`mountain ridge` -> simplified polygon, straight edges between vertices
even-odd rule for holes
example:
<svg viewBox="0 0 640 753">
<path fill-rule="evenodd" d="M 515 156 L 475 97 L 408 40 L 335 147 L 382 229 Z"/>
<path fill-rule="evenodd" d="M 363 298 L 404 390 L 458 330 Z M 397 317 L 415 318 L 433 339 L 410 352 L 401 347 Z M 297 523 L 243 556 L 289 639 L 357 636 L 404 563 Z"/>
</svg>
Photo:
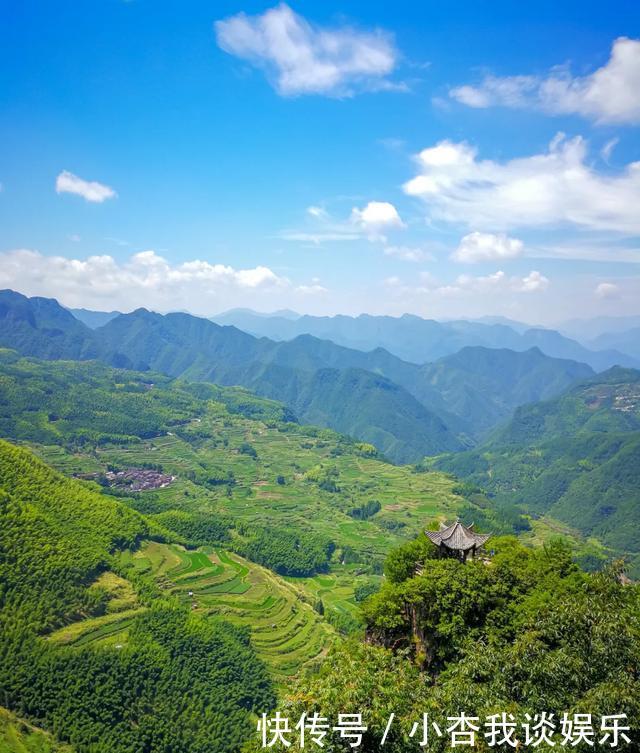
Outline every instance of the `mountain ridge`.
<svg viewBox="0 0 640 753">
<path fill-rule="evenodd" d="M 305 333 L 289 341 L 274 341 L 264 337 L 257 338 L 231 325 L 221 325 L 183 312 L 160 314 L 141 307 L 130 313 L 120 314 L 94 330 L 76 320 L 53 299 L 34 300 L 7 290 L 0 294 L 0 344 L 28 355 L 45 358 L 98 359 L 120 368 L 154 371 L 195 381 L 209 381 L 228 386 L 242 385 L 265 397 L 281 400 L 302 420 L 326 426 L 370 442 L 395 462 L 418 462 L 425 456 L 460 450 L 471 445 L 522 402 L 547 397 L 592 372 L 587 365 L 549 358 L 538 351 L 519 353 L 507 350 L 469 349 L 447 361 L 421 366 L 400 359 L 379 346 L 367 352 L 350 348 Z M 21 323 L 18 337 L 13 323 L 17 316 Z M 539 387 L 532 377 L 534 360 Z M 55 337 L 51 334 L 52 322 L 58 327 Z M 481 370 L 483 375 L 482 388 L 478 379 Z"/>
</svg>

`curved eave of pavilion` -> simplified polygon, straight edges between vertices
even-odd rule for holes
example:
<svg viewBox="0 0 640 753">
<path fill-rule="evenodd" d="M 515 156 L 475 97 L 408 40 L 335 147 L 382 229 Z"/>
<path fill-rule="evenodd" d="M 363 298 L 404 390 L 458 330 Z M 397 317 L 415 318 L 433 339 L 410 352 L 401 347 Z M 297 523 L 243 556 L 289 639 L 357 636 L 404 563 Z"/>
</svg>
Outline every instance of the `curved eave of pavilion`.
<svg viewBox="0 0 640 753">
<path fill-rule="evenodd" d="M 430 531 L 425 531 L 425 533 L 432 542 L 437 546 L 444 546 L 450 549 L 461 551 L 467 551 L 474 548 L 480 548 L 489 538 L 491 534 L 478 534 L 471 530 L 471 527 L 466 527 L 457 520 L 455 523 L 436 532 Z"/>
</svg>

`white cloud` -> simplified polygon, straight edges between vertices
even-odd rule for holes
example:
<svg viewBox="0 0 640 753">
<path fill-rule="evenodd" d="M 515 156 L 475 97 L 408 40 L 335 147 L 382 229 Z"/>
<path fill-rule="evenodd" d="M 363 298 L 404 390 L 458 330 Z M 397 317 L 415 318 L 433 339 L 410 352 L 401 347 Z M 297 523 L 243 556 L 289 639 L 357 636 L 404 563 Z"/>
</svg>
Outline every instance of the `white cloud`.
<svg viewBox="0 0 640 753">
<path fill-rule="evenodd" d="M 619 142 L 619 137 L 614 137 L 607 141 L 602 148 L 600 152 L 601 156 L 604 161 L 608 163 L 612 153 L 615 148 Z"/>
<path fill-rule="evenodd" d="M 313 296 L 322 295 L 328 293 L 328 289 L 321 284 L 321 280 L 318 278 L 313 278 L 310 284 L 306 285 L 300 285 L 295 288 L 295 292 L 306 296 L 309 295 Z"/>
<path fill-rule="evenodd" d="M 595 292 L 596 297 L 603 299 L 614 299 L 619 297 L 620 290 L 617 284 L 604 282 L 597 285 Z"/>
<path fill-rule="evenodd" d="M 20 249 L 0 253 L 0 288 L 10 287 L 29 295 L 44 295 L 58 298 L 67 305 L 100 308 L 104 306 L 126 310 L 141 306 L 162 310 L 185 309 L 207 315 L 226 306 L 237 306 L 239 300 L 251 303 L 263 297 L 270 300 L 291 289 L 291 282 L 263 265 L 248 269 L 236 269 L 231 266 L 196 260 L 173 264 L 151 250 L 138 253 L 121 263 L 109 255 L 92 256 L 82 260 L 56 256 L 46 256 L 34 250 Z"/>
<path fill-rule="evenodd" d="M 309 94 L 321 94 L 331 96 L 350 96 L 359 91 L 398 87 L 386 78 L 395 68 L 397 56 L 391 35 L 381 31 L 363 32 L 345 26 L 333 29 L 319 27 L 311 24 L 285 4 L 281 4 L 253 17 L 242 13 L 214 23 L 218 45 L 225 51 L 266 70 L 279 94 L 286 96 Z"/>
<path fill-rule="evenodd" d="M 328 218 L 328 213 L 324 208 L 316 206 L 309 206 L 306 211 L 312 217 L 318 219 L 324 219 Z"/>
<path fill-rule="evenodd" d="M 431 285 L 432 291 L 439 295 L 450 296 L 464 295 L 470 293 L 488 294 L 493 295 L 501 293 L 522 293 L 541 292 L 547 289 L 550 283 L 549 279 L 539 272 L 534 270 L 524 277 L 508 276 L 500 270 L 494 273 L 484 276 L 459 275 L 453 283 L 445 285 Z"/>
<path fill-rule="evenodd" d="M 547 152 L 503 162 L 477 159 L 477 150 L 468 144 L 444 141 L 422 151 L 416 158 L 420 173 L 404 185 L 405 193 L 424 199 L 430 218 L 491 230 L 568 224 L 584 228 L 634 234 L 640 232 L 640 162 L 632 162 L 615 175 L 600 173 L 587 161 L 587 144 L 581 137 L 567 139 L 559 133 L 552 141 Z"/>
<path fill-rule="evenodd" d="M 473 263 L 516 258 L 522 254 L 525 245 L 521 240 L 509 237 L 504 234 L 496 234 L 473 232 L 463 237 L 458 247 L 452 254 L 452 259 L 461 263 Z"/>
<path fill-rule="evenodd" d="M 296 229 L 282 231 L 278 236 L 284 240 L 295 241 L 319 245 L 324 242 L 349 241 L 360 240 L 364 237 L 370 241 L 376 241 L 387 242 L 384 232 L 396 228 L 405 228 L 404 224 L 394 205 L 388 202 L 370 201 L 363 209 L 353 207 L 349 217 L 345 219 L 337 219 L 323 208 L 316 206 L 307 207 L 306 213 L 311 223 L 308 228 L 300 230 Z"/>
<path fill-rule="evenodd" d="M 95 181 L 87 181 L 65 170 L 56 177 L 56 193 L 69 193 L 78 195 L 90 202 L 97 203 L 101 203 L 108 199 L 113 198 L 117 196 L 116 192 L 110 187 Z"/>
<path fill-rule="evenodd" d="M 516 288 L 514 289 L 524 292 L 542 291 L 547 289 L 550 283 L 549 279 L 537 271 L 531 271 L 527 276 L 516 282 Z"/>
<path fill-rule="evenodd" d="M 385 240 L 383 231 L 395 228 L 402 228 L 405 226 L 397 210 L 394 205 L 388 202 L 371 201 L 362 209 L 354 207 L 351 212 L 350 221 L 355 226 L 360 228 L 371 240 Z"/>
<path fill-rule="evenodd" d="M 591 118 L 600 123 L 640 123 L 640 40 L 621 37 L 614 41 L 608 62 L 589 75 L 575 78 L 566 67 L 555 68 L 546 76 L 527 75 L 502 77 L 488 75 L 477 86 L 465 85 L 450 90 L 450 96 L 462 103 L 475 108 L 484 108 L 497 105 L 515 108 L 539 109 L 550 114 L 576 114 Z"/>
<path fill-rule="evenodd" d="M 429 252 L 423 249 L 419 248 L 403 246 L 389 246 L 384 249 L 384 255 L 404 261 L 413 262 L 434 261 L 434 256 Z"/>
</svg>

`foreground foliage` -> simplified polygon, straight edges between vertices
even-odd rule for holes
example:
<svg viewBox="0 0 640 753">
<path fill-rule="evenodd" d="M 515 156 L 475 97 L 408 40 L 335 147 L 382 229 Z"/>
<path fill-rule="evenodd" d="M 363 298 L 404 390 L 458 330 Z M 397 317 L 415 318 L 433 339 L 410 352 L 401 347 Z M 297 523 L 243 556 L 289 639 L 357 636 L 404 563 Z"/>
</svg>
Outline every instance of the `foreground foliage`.
<svg viewBox="0 0 640 753">
<path fill-rule="evenodd" d="M 248 732 L 248 711 L 271 706 L 273 697 L 265 669 L 250 646 L 246 630 L 190 613 L 175 600 L 161 599 L 152 582 L 136 579 L 140 597 L 152 606 L 136 616 L 130 628 L 128 645 L 99 648 L 64 648 L 46 639 L 46 633 L 75 619 L 105 613 L 108 597 L 106 590 L 92 585 L 101 572 L 118 567 L 117 551 L 133 548 L 149 530 L 141 515 L 52 471 L 28 452 L 0 442 L 0 698 L 20 716 L 37 721 L 82 752 L 128 753 L 133 750 L 234 751 Z"/>
<path fill-rule="evenodd" d="M 633 738 L 640 723 L 640 602 L 638 585 L 622 585 L 618 569 L 589 575 L 574 565 L 565 546 L 558 542 L 539 550 L 527 549 L 512 538 L 495 541 L 496 553 L 490 564 L 431 558 L 422 543 L 409 545 L 390 559 L 390 582 L 365 602 L 364 611 L 368 626 L 369 644 L 342 646 L 320 672 L 303 678 L 290 695 L 287 708 L 291 716 L 318 711 L 334 720 L 339 713 L 362 713 L 371 726 L 363 741 L 363 751 L 377 751 L 389 714 L 397 713 L 398 729 L 388 748 L 393 751 L 416 750 L 417 741 L 408 737 L 412 722 L 420 719 L 423 712 L 446 723 L 448 717 L 461 712 L 483 719 L 492 714 L 511 713 L 518 719 L 548 711 L 559 720 L 563 713 L 592 713 L 596 725 L 602 715 L 627 714 L 633 742 L 618 749 L 635 750 Z M 404 573 L 398 564 L 417 554 L 424 560 L 424 574 Z M 450 739 L 432 736 L 429 750 L 449 750 Z M 331 735 L 328 751 L 348 750 L 348 742 Z M 492 750 L 480 734 L 476 750 Z M 573 748 L 580 751 L 593 749 L 583 742 Z"/>
</svg>

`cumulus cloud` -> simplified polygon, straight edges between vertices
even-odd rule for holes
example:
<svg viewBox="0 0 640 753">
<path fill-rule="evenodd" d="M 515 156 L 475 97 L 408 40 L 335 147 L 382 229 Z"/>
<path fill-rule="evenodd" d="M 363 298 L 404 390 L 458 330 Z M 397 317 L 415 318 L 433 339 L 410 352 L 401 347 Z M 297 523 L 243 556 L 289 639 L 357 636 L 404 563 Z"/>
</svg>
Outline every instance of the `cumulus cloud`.
<svg viewBox="0 0 640 753">
<path fill-rule="evenodd" d="M 600 299 L 614 299 L 619 297 L 620 291 L 619 286 L 613 283 L 605 282 L 598 284 L 595 290 L 595 295 Z"/>
<path fill-rule="evenodd" d="M 458 247 L 452 254 L 452 259 L 461 263 L 473 263 L 516 258 L 521 255 L 525 245 L 521 240 L 509 237 L 504 234 L 497 234 L 474 232 L 463 237 Z"/>
<path fill-rule="evenodd" d="M 566 225 L 631 234 L 640 232 L 640 162 L 632 162 L 615 175 L 600 173 L 587 160 L 587 144 L 580 136 L 568 140 L 563 134 L 557 134 L 546 152 L 503 162 L 479 159 L 475 148 L 464 142 L 443 141 L 422 151 L 416 158 L 419 174 L 405 184 L 404 191 L 425 201 L 430 218 L 482 228 L 505 230 L 510 228 Z"/>
<path fill-rule="evenodd" d="M 312 25 L 283 2 L 260 15 L 251 16 L 241 13 L 215 23 L 217 43 L 226 52 L 266 70 L 277 92 L 284 96 L 319 94 L 330 96 L 350 96 L 359 91 L 399 87 L 387 79 L 396 66 L 397 56 L 392 37 L 383 31 L 364 32 L 346 26 L 331 29 Z"/>
<path fill-rule="evenodd" d="M 450 90 L 450 96 L 463 104 L 476 108 L 485 108 L 496 105 L 514 108 L 538 109 L 551 114 L 576 114 L 593 119 L 600 123 L 640 123 L 640 40 L 621 37 L 613 42 L 609 61 L 589 75 L 580 77 L 572 76 L 567 67 L 554 68 L 547 76 L 524 75 L 501 77 L 488 75 L 477 85 L 464 85 Z"/>
<path fill-rule="evenodd" d="M 265 266 L 246 269 L 236 269 L 231 266 L 196 260 L 173 264 L 151 250 L 138 253 L 121 263 L 109 255 L 91 256 L 83 260 L 56 256 L 46 256 L 34 250 L 20 249 L 0 253 L 0 288 L 12 288 L 30 295 L 41 295 L 59 298 L 67 305 L 99 308 L 103 306 L 128 310 L 140 306 L 164 310 L 186 309 L 206 316 L 225 306 L 238 305 L 238 299 L 250 303 L 260 297 L 275 297 L 291 289 L 291 282 Z"/>
<path fill-rule="evenodd" d="M 379 239 L 384 240 L 383 232 L 389 229 L 398 228 L 403 228 L 404 224 L 397 210 L 394 205 L 388 202 L 371 201 L 362 209 L 354 207 L 351 212 L 350 221 L 353 225 L 359 227 L 370 239 Z"/>
<path fill-rule="evenodd" d="M 371 241 L 377 241 L 386 242 L 385 232 L 394 229 L 401 229 L 405 226 L 395 206 L 388 202 L 370 201 L 363 208 L 353 207 L 350 215 L 346 218 L 336 218 L 323 208 L 315 206 L 307 207 L 306 214 L 310 221 L 307 228 L 300 230 L 296 229 L 283 231 L 278 235 L 285 240 L 294 241 L 319 245 L 324 242 L 354 241 L 365 238 Z"/>
<path fill-rule="evenodd" d="M 113 198 L 117 196 L 116 192 L 110 187 L 95 181 L 87 181 L 75 175 L 68 171 L 64 170 L 57 176 L 55 188 L 58 194 L 65 193 L 69 193 L 81 196 L 87 201 L 94 203 L 101 203 L 108 199 Z"/>
</svg>

